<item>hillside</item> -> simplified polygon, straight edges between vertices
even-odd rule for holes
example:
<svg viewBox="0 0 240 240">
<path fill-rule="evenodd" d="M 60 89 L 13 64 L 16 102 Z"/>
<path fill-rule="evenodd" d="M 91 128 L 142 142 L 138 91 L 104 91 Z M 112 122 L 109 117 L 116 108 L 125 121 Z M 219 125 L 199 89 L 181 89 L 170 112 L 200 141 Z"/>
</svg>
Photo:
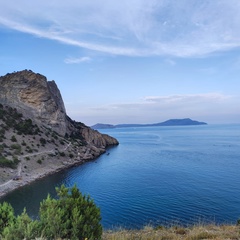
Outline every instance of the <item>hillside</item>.
<svg viewBox="0 0 240 240">
<path fill-rule="evenodd" d="M 105 152 L 107 147 L 119 144 L 117 140 L 105 134 L 101 134 L 82 123 L 73 120 L 67 116 L 62 98 L 55 82 L 48 82 L 45 77 L 28 70 L 25 70 L 0 77 L 0 176 L 0 196 L 19 186 L 24 185 L 38 178 L 57 171 L 61 169 L 85 162 L 94 159 Z"/>
</svg>

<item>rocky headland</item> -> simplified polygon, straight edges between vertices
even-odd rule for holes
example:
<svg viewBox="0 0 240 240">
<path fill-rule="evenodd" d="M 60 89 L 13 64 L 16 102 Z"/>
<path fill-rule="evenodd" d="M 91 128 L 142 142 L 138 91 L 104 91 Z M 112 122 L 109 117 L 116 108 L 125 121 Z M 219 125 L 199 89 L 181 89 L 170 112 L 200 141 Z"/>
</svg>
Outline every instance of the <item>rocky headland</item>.
<svg viewBox="0 0 240 240">
<path fill-rule="evenodd" d="M 52 173 L 71 166 L 81 164 L 87 161 L 92 160 L 104 153 L 109 146 L 117 145 L 118 141 L 114 138 L 94 130 L 82 123 L 72 120 L 66 113 L 65 107 L 59 89 L 54 81 L 48 81 L 45 76 L 35 73 L 30 70 L 23 70 L 0 77 L 0 197 L 12 190 Z"/>
</svg>

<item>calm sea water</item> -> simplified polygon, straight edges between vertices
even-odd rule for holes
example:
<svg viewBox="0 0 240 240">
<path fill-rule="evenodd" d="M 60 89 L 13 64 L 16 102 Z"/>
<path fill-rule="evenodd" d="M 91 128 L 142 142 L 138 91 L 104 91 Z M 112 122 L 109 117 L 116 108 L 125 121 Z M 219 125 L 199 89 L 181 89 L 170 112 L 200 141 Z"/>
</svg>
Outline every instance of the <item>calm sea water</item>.
<svg viewBox="0 0 240 240">
<path fill-rule="evenodd" d="M 206 125 L 201 126 L 167 127 L 128 128 L 100 130 L 119 139 L 120 145 L 107 150 L 110 154 L 104 154 L 96 160 L 61 172 L 43 179 L 10 194 L 0 201 L 9 201 L 15 208 L 17 214 L 21 213 L 25 206 L 30 216 L 37 217 L 39 202 L 49 194 L 55 195 L 55 187 L 64 184 L 70 187 L 75 183 L 83 193 L 90 195 L 101 209 L 103 228 L 109 228 L 122 226 L 132 228 L 138 228 L 150 223 L 154 225 L 177 223 L 185 225 L 195 223 L 199 221 L 222 223 L 235 223 L 240 216 L 240 125 Z"/>
</svg>

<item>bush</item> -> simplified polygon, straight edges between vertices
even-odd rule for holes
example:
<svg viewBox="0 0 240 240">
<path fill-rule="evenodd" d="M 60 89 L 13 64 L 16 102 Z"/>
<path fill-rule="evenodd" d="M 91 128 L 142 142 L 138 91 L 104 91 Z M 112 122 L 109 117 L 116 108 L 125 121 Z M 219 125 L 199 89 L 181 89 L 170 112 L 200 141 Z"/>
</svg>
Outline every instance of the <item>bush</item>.
<svg viewBox="0 0 240 240">
<path fill-rule="evenodd" d="M 23 212 L 21 215 L 20 215 L 16 217 L 14 222 L 4 229 L 3 234 L 2 234 L 4 238 L 2 239 L 13 240 L 18 240 L 27 239 L 25 240 L 35 239 L 35 236 L 37 236 L 41 233 L 39 233 L 40 230 L 38 221 L 34 221 L 30 218 L 26 212 L 25 208 Z"/>
<path fill-rule="evenodd" d="M 13 144 L 9 147 L 14 150 L 16 151 L 14 153 L 18 155 L 21 153 L 21 146 L 18 144 Z"/>
<path fill-rule="evenodd" d="M 43 147 L 46 143 L 46 140 L 44 138 L 40 138 L 40 142 L 42 146 L 43 144 Z"/>
<path fill-rule="evenodd" d="M 7 227 L 14 223 L 15 220 L 14 211 L 12 207 L 9 203 L 5 202 L 1 204 L 0 205 L 0 235 L 2 235 L 3 230 Z"/>
<path fill-rule="evenodd" d="M 13 142 L 17 142 L 17 140 L 15 136 L 13 135 L 11 138 L 12 143 Z"/>
<path fill-rule="evenodd" d="M 40 223 L 44 226 L 43 235 L 44 237 L 52 239 L 52 238 L 81 239 L 87 239 L 91 240 L 96 239 L 100 239 L 102 232 L 102 227 L 100 224 L 101 217 L 100 216 L 100 210 L 96 206 L 89 196 L 83 196 L 80 192 L 75 185 L 71 190 L 69 194 L 69 189 L 62 185 L 61 187 L 56 189 L 59 200 L 53 199 L 49 196 L 41 203 L 40 208 Z"/>
<path fill-rule="evenodd" d="M 40 204 L 39 216 L 38 220 L 32 220 L 27 214 L 25 209 L 20 216 L 15 217 L 14 214 L 13 208 L 7 203 L 0 204 L 0 235 L 1 239 L 20 239 L 34 239 L 38 237 L 45 239 L 78 239 L 82 240 L 83 239 L 94 240 L 101 239 L 102 231 L 100 212 L 93 201 L 89 196 L 82 195 L 75 185 L 72 189 L 68 189 L 63 184 L 60 188 L 56 188 L 58 199 L 51 198 L 50 195 Z"/>
<path fill-rule="evenodd" d="M 0 156 L 0 167 L 6 167 L 14 169 L 16 168 L 19 162 L 19 160 L 15 157 L 13 157 L 13 161 L 6 158 L 2 156 Z"/>
<path fill-rule="evenodd" d="M 40 159 L 38 160 L 37 161 L 38 164 L 42 164 L 42 160 Z"/>
</svg>

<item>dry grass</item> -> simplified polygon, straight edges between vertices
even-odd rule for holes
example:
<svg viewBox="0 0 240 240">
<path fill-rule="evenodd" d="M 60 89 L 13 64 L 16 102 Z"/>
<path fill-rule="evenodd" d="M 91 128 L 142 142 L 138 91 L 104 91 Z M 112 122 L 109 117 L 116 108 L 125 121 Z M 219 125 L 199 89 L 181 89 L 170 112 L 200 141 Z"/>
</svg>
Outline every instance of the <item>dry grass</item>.
<svg viewBox="0 0 240 240">
<path fill-rule="evenodd" d="M 218 226 L 213 224 L 211 225 L 194 225 L 196 226 L 186 228 L 178 226 L 175 226 L 167 228 L 163 227 L 154 228 L 148 226 L 141 230 L 128 230 L 120 229 L 116 231 L 107 231 L 103 233 L 102 240 L 195 240 L 206 239 L 225 240 L 229 239 L 234 240 L 240 239 L 240 227 L 233 225 L 224 225 Z"/>
</svg>

